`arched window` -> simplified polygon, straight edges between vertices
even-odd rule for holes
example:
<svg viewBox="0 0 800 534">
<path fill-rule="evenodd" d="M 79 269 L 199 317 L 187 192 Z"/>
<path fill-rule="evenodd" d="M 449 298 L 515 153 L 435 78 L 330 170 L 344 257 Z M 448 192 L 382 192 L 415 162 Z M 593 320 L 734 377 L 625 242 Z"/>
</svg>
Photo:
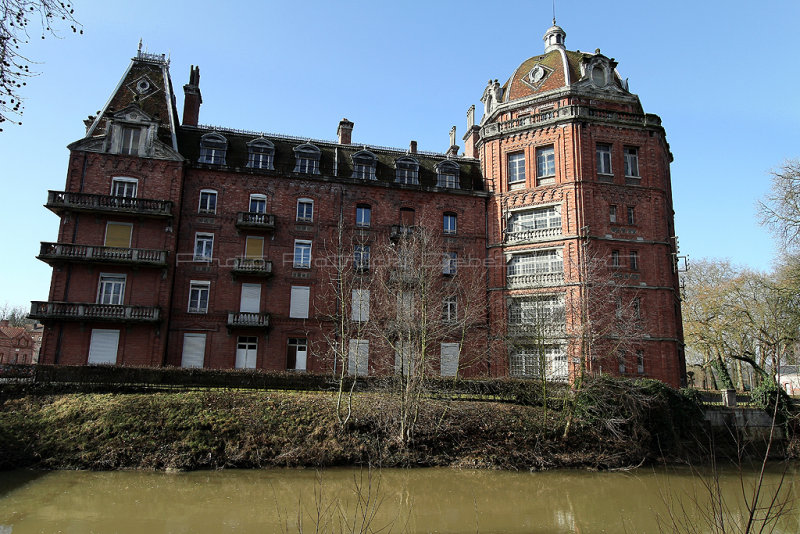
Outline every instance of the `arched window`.
<svg viewBox="0 0 800 534">
<path fill-rule="evenodd" d="M 377 176 L 375 175 L 377 158 L 373 153 L 367 150 L 362 150 L 352 155 L 353 169 L 352 178 L 366 180 L 375 180 Z"/>
<path fill-rule="evenodd" d="M 439 163 L 434 167 L 437 173 L 437 186 L 447 188 L 457 189 L 460 187 L 459 180 L 459 166 L 451 161 L 447 160 Z"/>
<path fill-rule="evenodd" d="M 404 156 L 395 160 L 396 174 L 395 182 L 404 184 L 419 185 L 418 174 L 419 164 L 417 160 L 409 156 Z"/>
<path fill-rule="evenodd" d="M 200 143 L 200 156 L 198 160 L 199 163 L 222 165 L 226 164 L 227 139 L 218 133 L 210 133 L 202 136 Z"/>
<path fill-rule="evenodd" d="M 319 148 L 311 144 L 308 143 L 295 147 L 294 150 L 296 161 L 294 172 L 298 173 L 315 174 L 320 174 L 319 168 L 320 152 Z"/>
<path fill-rule="evenodd" d="M 264 138 L 258 138 L 247 143 L 249 152 L 247 167 L 257 169 L 274 170 L 273 160 L 275 148 L 272 142 Z"/>
</svg>

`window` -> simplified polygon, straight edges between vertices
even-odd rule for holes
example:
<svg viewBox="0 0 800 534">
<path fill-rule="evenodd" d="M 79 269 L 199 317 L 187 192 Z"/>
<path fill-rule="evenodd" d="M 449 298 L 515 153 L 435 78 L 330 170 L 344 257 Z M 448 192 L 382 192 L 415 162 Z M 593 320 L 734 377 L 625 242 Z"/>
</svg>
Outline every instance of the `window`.
<svg viewBox="0 0 800 534">
<path fill-rule="evenodd" d="M 609 208 L 609 219 L 611 223 L 616 223 L 617 221 L 617 206 L 615 205 L 610 205 Z"/>
<path fill-rule="evenodd" d="M 632 308 L 633 318 L 637 320 L 641 319 L 641 301 L 640 297 L 635 297 L 632 301 Z"/>
<path fill-rule="evenodd" d="M 307 366 L 308 343 L 306 338 L 289 338 L 287 344 L 287 363 L 286 367 L 288 370 L 305 371 Z"/>
<path fill-rule="evenodd" d="M 250 197 L 249 208 L 249 212 L 262 214 L 266 213 L 266 196 L 261 194 L 251 194 Z"/>
<path fill-rule="evenodd" d="M 368 289 L 352 289 L 351 320 L 360 322 L 369 320 L 370 292 Z"/>
<path fill-rule="evenodd" d="M 131 245 L 132 230 L 133 226 L 131 223 L 109 222 L 106 225 L 106 233 L 104 243 L 104 245 L 108 247 L 129 248 Z"/>
<path fill-rule="evenodd" d="M 254 336 L 238 336 L 237 341 L 237 345 L 235 357 L 235 368 L 240 369 L 252 369 L 256 368 L 258 341 L 257 343 L 258 338 Z"/>
<path fill-rule="evenodd" d="M 354 268 L 358 271 L 365 271 L 369 270 L 370 266 L 370 245 L 355 245 L 354 250 Z"/>
<path fill-rule="evenodd" d="M 243 283 L 241 289 L 241 294 L 239 311 L 243 313 L 259 313 L 261 305 L 261 284 Z"/>
<path fill-rule="evenodd" d="M 191 281 L 189 293 L 188 313 L 207 313 L 208 309 L 210 289 L 210 282 L 204 281 Z"/>
<path fill-rule="evenodd" d="M 561 205 L 555 205 L 531 210 L 517 211 L 512 214 L 509 220 L 508 227 L 508 232 L 511 234 L 536 230 L 561 229 Z M 547 235 L 552 235 L 552 232 L 548 232 Z"/>
<path fill-rule="evenodd" d="M 365 376 L 368 374 L 368 364 L 369 342 L 368 340 L 360 339 L 350 339 L 349 342 L 348 365 L 348 372 L 350 375 Z"/>
<path fill-rule="evenodd" d="M 536 149 L 537 171 L 537 185 L 542 185 L 555 183 L 554 146 L 549 146 Z"/>
<path fill-rule="evenodd" d="M 200 155 L 198 161 L 200 163 L 222 165 L 226 165 L 226 160 L 227 140 L 222 135 L 215 133 L 210 133 L 202 136 L 200 143 Z"/>
<path fill-rule="evenodd" d="M 194 256 L 193 261 L 211 261 L 213 254 L 213 250 L 214 234 L 200 233 L 196 233 L 195 239 Z"/>
<path fill-rule="evenodd" d="M 309 317 L 310 287 L 306 286 L 292 286 L 290 296 L 290 305 L 289 318 L 299 318 L 304 319 Z"/>
<path fill-rule="evenodd" d="M 625 174 L 626 177 L 640 177 L 639 171 L 638 152 L 638 148 L 634 147 L 625 147 L 624 150 Z"/>
<path fill-rule="evenodd" d="M 123 304 L 124 295 L 126 280 L 126 276 L 119 274 L 100 274 L 97 302 L 98 304 L 119 305 Z"/>
<path fill-rule="evenodd" d="M 132 155 L 138 155 L 141 133 L 141 128 L 136 127 L 122 126 L 122 141 L 119 154 Z"/>
<path fill-rule="evenodd" d="M 435 167 L 437 174 L 437 186 L 439 187 L 456 189 L 459 188 L 459 166 L 455 163 L 451 161 L 444 161 L 437 164 Z"/>
<path fill-rule="evenodd" d="M 400 211 L 400 225 L 408 227 L 413 226 L 415 221 L 415 210 L 411 208 L 402 208 L 398 211 Z"/>
<path fill-rule="evenodd" d="M 612 250 L 611 255 L 611 259 L 612 267 L 620 267 L 620 254 L 619 250 Z"/>
<path fill-rule="evenodd" d="M 263 259 L 264 243 L 264 238 L 261 236 L 246 236 L 244 258 L 251 259 Z M 256 264 L 250 261 L 250 265 L 256 265 Z"/>
<path fill-rule="evenodd" d="M 563 266 L 563 261 L 560 251 L 552 249 L 551 250 L 537 251 L 533 253 L 514 255 L 508 265 L 508 276 L 513 276 L 533 274 L 557 273 L 562 272 Z"/>
<path fill-rule="evenodd" d="M 611 159 L 612 147 L 608 144 L 596 144 L 597 173 L 600 174 L 611 175 L 612 173 Z"/>
<path fill-rule="evenodd" d="M 294 251 L 293 267 L 296 268 L 309 269 L 311 266 L 311 251 L 312 241 L 305 241 L 295 240 Z"/>
<path fill-rule="evenodd" d="M 524 187 L 526 178 L 525 173 L 525 156 L 523 152 L 508 154 L 508 183 L 510 189 Z"/>
<path fill-rule="evenodd" d="M 111 194 L 118 197 L 133 198 L 137 196 L 138 179 L 130 178 L 112 178 L 112 189 Z"/>
<path fill-rule="evenodd" d="M 306 198 L 302 198 L 297 201 L 297 211 L 296 222 L 313 222 L 313 200 Z"/>
<path fill-rule="evenodd" d="M 376 180 L 376 164 L 377 158 L 371 151 L 363 150 L 352 155 L 353 171 L 352 178 L 366 180 Z"/>
<path fill-rule="evenodd" d="M 516 329 L 520 327 L 533 328 L 533 335 L 540 336 L 548 333 L 548 329 L 555 327 L 563 327 L 565 323 L 565 307 L 563 295 L 543 295 L 539 296 L 512 299 L 509 305 L 509 324 Z"/>
<path fill-rule="evenodd" d="M 200 191 L 198 213 L 205 214 L 216 214 L 217 196 L 217 192 L 214 190 L 208 189 L 204 189 Z"/>
<path fill-rule="evenodd" d="M 266 139 L 262 138 L 258 138 L 248 143 L 248 149 L 249 151 L 247 167 L 256 169 L 273 170 L 274 148 L 273 143 Z"/>
<path fill-rule="evenodd" d="M 182 368 L 202 368 L 204 365 L 204 358 L 206 342 L 206 333 L 184 333 L 184 339 L 181 364 Z"/>
<path fill-rule="evenodd" d="M 371 223 L 371 206 L 363 204 L 359 204 L 356 208 L 356 227 L 362 228 L 366 228 L 370 227 Z"/>
<path fill-rule="evenodd" d="M 89 350 L 87 364 L 110 364 L 112 365 L 117 363 L 117 354 L 120 330 L 108 329 L 92 329 L 91 333 Z"/>
<path fill-rule="evenodd" d="M 457 376 L 459 363 L 460 349 L 459 343 L 441 343 L 440 348 L 441 352 L 440 359 L 440 370 L 441 376 Z"/>
<path fill-rule="evenodd" d="M 628 205 L 627 210 L 627 222 L 630 226 L 635 224 L 635 212 L 634 207 Z"/>
<path fill-rule="evenodd" d="M 295 173 L 320 174 L 319 168 L 320 152 L 319 148 L 311 144 L 304 144 L 294 148 L 296 164 L 294 170 Z"/>
<path fill-rule="evenodd" d="M 396 174 L 395 181 L 398 183 L 412 185 L 418 185 L 418 169 L 419 165 L 416 159 L 409 157 L 400 157 L 395 162 Z"/>
<path fill-rule="evenodd" d="M 519 348 L 509 355 L 509 375 L 517 377 L 531 377 L 556 381 L 565 381 L 568 377 L 568 366 L 566 353 L 560 345 L 539 345 Z"/>
<path fill-rule="evenodd" d="M 457 252 L 444 252 L 443 266 L 442 273 L 450 276 L 455 275 L 457 271 Z"/>
<path fill-rule="evenodd" d="M 642 350 L 637 350 L 636 352 L 637 364 L 637 373 L 640 374 L 644 374 L 644 351 Z"/>
<path fill-rule="evenodd" d="M 442 317 L 443 321 L 449 323 L 454 322 L 458 319 L 457 312 L 457 296 L 447 296 L 443 301 L 443 315 Z"/>
<path fill-rule="evenodd" d="M 620 350 L 618 353 L 619 371 L 620 374 L 625 374 L 627 370 L 626 368 L 625 355 L 624 351 Z"/>
<path fill-rule="evenodd" d="M 638 251 L 633 250 L 631 251 L 630 252 L 630 268 L 635 271 L 639 269 L 638 255 Z"/>
<path fill-rule="evenodd" d="M 454 213 L 444 213 L 443 218 L 443 233 L 449 235 L 456 234 L 457 230 L 457 215 Z"/>
</svg>

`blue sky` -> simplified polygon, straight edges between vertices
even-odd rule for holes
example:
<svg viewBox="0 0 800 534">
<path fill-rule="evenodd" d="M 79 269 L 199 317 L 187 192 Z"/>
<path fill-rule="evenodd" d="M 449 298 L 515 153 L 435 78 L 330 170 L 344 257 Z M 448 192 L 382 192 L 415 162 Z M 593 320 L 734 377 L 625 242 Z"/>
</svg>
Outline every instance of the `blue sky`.
<svg viewBox="0 0 800 534">
<path fill-rule="evenodd" d="M 173 82 L 182 110 L 182 89 L 192 64 L 200 66 L 202 95 L 200 123 L 333 140 L 339 119 L 346 117 L 354 122 L 353 142 L 406 148 L 410 140 L 418 140 L 420 150 L 445 151 L 450 127 L 456 124 L 459 140 L 465 129 L 467 108 L 478 101 L 488 79 L 505 81 L 522 61 L 543 51 L 542 35 L 552 22 L 552 0 L 490 2 L 460 1 L 351 2 L 343 1 L 162 2 L 141 0 L 134 3 L 76 0 L 76 16 L 84 27 L 84 35 L 42 40 L 35 34 L 25 53 L 37 61 L 39 74 L 25 88 L 26 108 L 22 127 L 7 127 L 0 135 L 0 241 L 6 254 L 0 265 L 0 304 L 23 305 L 47 298 L 51 268 L 35 259 L 41 241 L 55 241 L 59 219 L 43 207 L 48 189 L 64 189 L 68 143 L 83 137 L 83 119 L 103 107 L 142 39 L 148 52 L 170 54 Z M 796 58 L 800 1 L 764 1 L 755 12 L 752 1 L 599 2 L 558 0 L 557 21 L 567 32 L 566 48 L 601 52 L 619 62 L 618 70 L 641 99 L 646 112 L 661 115 L 675 160 L 671 168 L 677 229 L 682 253 L 694 258 L 724 258 L 759 270 L 768 270 L 777 252 L 768 233 L 758 225 L 754 203 L 768 191 L 770 170 L 800 155 L 800 106 L 797 95 L 800 78 Z"/>
</svg>

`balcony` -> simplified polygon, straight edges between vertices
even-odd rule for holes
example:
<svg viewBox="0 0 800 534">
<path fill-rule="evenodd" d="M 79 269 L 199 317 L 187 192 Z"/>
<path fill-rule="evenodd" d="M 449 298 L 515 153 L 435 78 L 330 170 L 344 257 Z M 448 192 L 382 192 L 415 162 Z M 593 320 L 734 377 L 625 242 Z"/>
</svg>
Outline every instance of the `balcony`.
<svg viewBox="0 0 800 534">
<path fill-rule="evenodd" d="M 532 229 L 507 233 L 506 242 L 510 244 L 512 243 L 533 242 L 537 242 L 561 238 L 562 234 L 561 228 L 542 228 L 540 229 Z"/>
<path fill-rule="evenodd" d="M 243 275 L 267 277 L 272 275 L 272 262 L 261 258 L 234 258 L 234 264 L 231 272 L 235 275 Z"/>
<path fill-rule="evenodd" d="M 509 337 L 514 337 L 536 339 L 563 339 L 566 335 L 566 327 L 564 323 L 552 323 L 538 324 L 534 322 L 527 323 L 521 322 L 513 322 L 508 324 L 507 331 Z"/>
<path fill-rule="evenodd" d="M 228 312 L 227 325 L 228 329 L 235 328 L 269 328 L 269 314 L 265 313 L 241 312 Z"/>
<path fill-rule="evenodd" d="M 82 245 L 63 243 L 52 243 L 42 242 L 39 254 L 37 258 L 51 265 L 66 262 L 82 262 L 159 267 L 166 267 L 168 252 L 164 250 L 125 248 Z"/>
<path fill-rule="evenodd" d="M 273 231 L 275 227 L 275 215 L 255 212 L 238 212 L 235 226 L 240 229 L 261 230 Z"/>
<path fill-rule="evenodd" d="M 415 230 L 415 226 L 399 225 L 392 225 L 390 231 L 390 240 L 397 240 L 401 238 L 408 238 L 413 234 Z"/>
<path fill-rule="evenodd" d="M 164 200 L 124 197 L 83 193 L 55 191 L 50 190 L 48 194 L 48 199 L 45 207 L 59 215 L 66 211 L 72 211 L 115 214 L 126 214 L 149 217 L 171 217 L 172 202 Z"/>
<path fill-rule="evenodd" d="M 32 301 L 30 317 L 41 321 L 52 320 L 81 321 L 99 321 L 137 323 L 156 323 L 160 321 L 160 308 L 151 306 L 138 306 L 80 303 Z"/>
<path fill-rule="evenodd" d="M 558 272 L 538 273 L 507 276 L 507 289 L 513 289 L 530 288 L 547 287 L 563 285 L 564 281 L 563 272 Z"/>
</svg>

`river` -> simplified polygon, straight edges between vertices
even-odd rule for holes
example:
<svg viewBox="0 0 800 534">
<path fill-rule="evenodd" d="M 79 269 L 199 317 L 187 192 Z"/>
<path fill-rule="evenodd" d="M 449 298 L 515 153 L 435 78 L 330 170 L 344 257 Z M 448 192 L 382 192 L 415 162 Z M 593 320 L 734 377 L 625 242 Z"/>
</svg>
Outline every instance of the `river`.
<svg viewBox="0 0 800 534">
<path fill-rule="evenodd" d="M 368 523 L 366 532 L 423 533 L 639 533 L 673 532 L 670 510 L 677 522 L 688 521 L 700 532 L 712 532 L 704 526 L 711 511 L 709 493 L 704 485 L 715 478 L 688 468 L 641 469 L 624 472 L 555 471 L 536 473 L 439 469 L 386 469 L 378 471 L 339 468 L 320 471 L 279 469 L 175 473 L 128 471 L 104 472 L 66 471 L 49 472 L 19 471 L 0 473 L 0 534 L 57 533 L 278 533 L 358 531 L 350 528 Z M 757 469 L 748 470 L 740 477 L 735 468 L 722 470 L 719 478 L 727 521 L 742 521 L 742 480 L 747 493 L 757 475 Z M 800 502 L 784 512 L 776 532 L 800 533 Z M 800 465 L 789 466 L 782 488 L 793 497 L 800 488 Z M 771 495 L 781 479 L 781 466 L 770 466 L 763 492 Z"/>
</svg>

